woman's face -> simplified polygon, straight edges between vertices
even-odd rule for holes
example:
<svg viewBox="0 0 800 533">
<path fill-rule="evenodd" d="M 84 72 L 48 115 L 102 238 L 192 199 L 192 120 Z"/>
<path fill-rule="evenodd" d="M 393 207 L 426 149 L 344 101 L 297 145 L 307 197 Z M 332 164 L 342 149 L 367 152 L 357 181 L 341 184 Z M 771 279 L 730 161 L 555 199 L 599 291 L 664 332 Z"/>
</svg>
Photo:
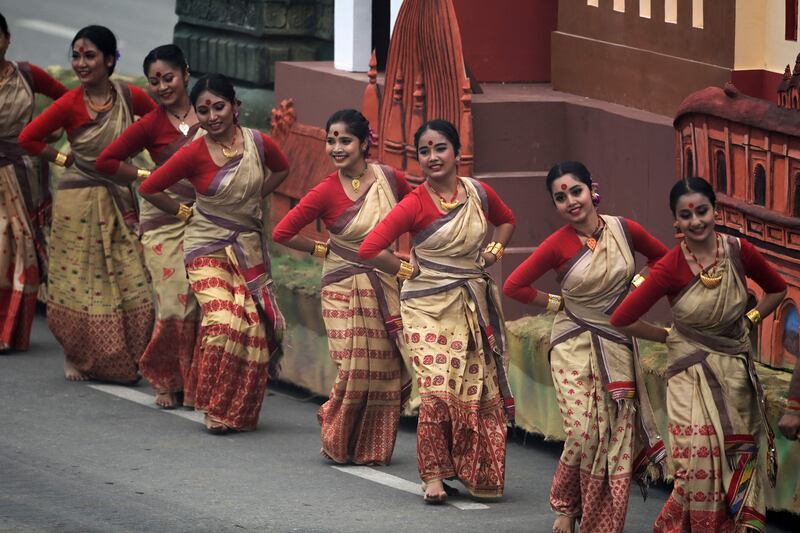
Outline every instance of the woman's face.
<svg viewBox="0 0 800 533">
<path fill-rule="evenodd" d="M 109 75 L 109 70 L 113 63 L 114 58 L 105 56 L 97 47 L 93 42 L 84 38 L 75 41 L 72 48 L 71 63 L 73 71 L 75 72 L 81 84 L 86 85 L 93 85 L 101 83 L 107 80 Z"/>
<path fill-rule="evenodd" d="M 356 169 L 361 170 L 363 166 L 364 152 L 366 149 L 366 141 L 362 144 L 358 138 L 348 130 L 347 125 L 343 122 L 338 122 L 331 125 L 326 136 L 326 152 L 337 169 Z"/>
<path fill-rule="evenodd" d="M 688 241 L 701 242 L 713 237 L 715 225 L 715 217 L 714 208 L 709 200 L 704 194 L 693 192 L 681 196 L 676 203 L 675 212 L 676 227 L 684 236 Z"/>
<path fill-rule="evenodd" d="M 596 210 L 592 201 L 590 188 L 572 174 L 565 174 L 553 181 L 551 187 L 551 193 L 553 201 L 558 212 L 569 224 L 579 224 L 585 221 L 590 214 Z"/>
<path fill-rule="evenodd" d="M 162 60 L 157 60 L 152 63 L 148 69 L 148 88 L 152 95 L 162 104 L 169 107 L 182 99 L 186 94 L 186 85 L 188 82 L 188 73 Z"/>
<path fill-rule="evenodd" d="M 421 135 L 417 151 L 419 164 L 425 176 L 434 180 L 439 180 L 456 173 L 457 160 L 456 159 L 457 155 L 451 142 L 441 133 L 435 130 L 429 129 Z"/>
<path fill-rule="evenodd" d="M 195 112 L 200 124 L 209 134 L 216 135 L 220 135 L 228 131 L 234 124 L 234 105 L 228 100 L 210 91 L 204 91 L 199 96 L 195 104 Z"/>
</svg>

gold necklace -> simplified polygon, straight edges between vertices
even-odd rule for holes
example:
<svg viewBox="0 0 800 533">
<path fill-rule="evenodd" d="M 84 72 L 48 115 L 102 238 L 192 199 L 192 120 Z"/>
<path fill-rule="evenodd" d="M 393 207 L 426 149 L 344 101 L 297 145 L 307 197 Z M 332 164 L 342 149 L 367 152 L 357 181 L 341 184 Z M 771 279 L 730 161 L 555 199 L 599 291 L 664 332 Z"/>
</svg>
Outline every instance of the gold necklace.
<svg viewBox="0 0 800 533">
<path fill-rule="evenodd" d="M 358 191 L 360 187 L 360 179 L 364 176 L 368 169 L 368 165 L 369 164 L 365 163 L 365 167 L 358 175 L 354 176 L 348 176 L 342 172 L 342 175 L 346 178 L 351 179 L 351 185 L 354 191 Z"/>
<path fill-rule="evenodd" d="M 91 96 L 84 87 L 84 92 L 86 96 L 88 105 L 92 111 L 98 114 L 106 112 L 110 110 L 113 106 L 114 101 L 113 100 L 114 93 L 115 93 L 113 85 L 109 81 L 109 94 L 105 102 L 99 105 L 95 104 Z"/>
<path fill-rule="evenodd" d="M 438 197 L 440 205 L 445 211 L 451 211 L 457 207 L 461 203 L 457 200 L 458 190 L 458 181 L 456 185 L 454 192 L 449 201 L 445 200 L 445 199 L 428 181 L 428 186 L 434 193 Z"/>
<path fill-rule="evenodd" d="M 230 145 L 231 146 L 227 146 L 222 142 L 212 138 L 222 149 L 222 153 L 226 158 L 231 159 L 235 157 L 239 154 L 239 150 L 234 148 L 236 140 L 236 135 L 239 128 L 235 128 Z"/>
<path fill-rule="evenodd" d="M 709 273 L 709 270 L 717 266 L 719 258 L 720 239 L 717 233 L 715 241 L 716 246 L 715 251 L 715 257 L 713 262 L 707 267 L 703 267 L 689 247 L 685 240 L 683 242 L 684 247 L 690 256 L 700 269 L 699 278 L 704 287 L 711 289 L 717 288 L 721 284 L 723 277 L 722 272 L 717 272 L 713 274 Z"/>
<path fill-rule="evenodd" d="M 576 233 L 587 238 L 586 242 L 586 246 L 592 251 L 594 251 L 603 228 L 602 222 L 602 218 L 597 214 L 598 221 L 594 231 L 590 234 L 586 234 L 576 229 Z"/>
</svg>

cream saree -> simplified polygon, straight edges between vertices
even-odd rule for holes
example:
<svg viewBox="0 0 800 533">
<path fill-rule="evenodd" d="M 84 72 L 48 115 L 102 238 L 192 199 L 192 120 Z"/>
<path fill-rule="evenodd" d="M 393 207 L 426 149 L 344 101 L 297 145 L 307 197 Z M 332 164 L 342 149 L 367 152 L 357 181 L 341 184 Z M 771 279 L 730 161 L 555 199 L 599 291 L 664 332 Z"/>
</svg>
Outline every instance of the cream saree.
<svg viewBox="0 0 800 533">
<path fill-rule="evenodd" d="M 64 350 L 66 358 L 81 372 L 94 379 L 128 382 L 138 379 L 137 363 L 149 339 L 153 318 L 152 294 L 137 235 L 137 216 L 132 188 L 117 185 L 98 174 L 94 169 L 94 163 L 100 152 L 132 122 L 129 91 L 126 85 L 113 82 L 117 96 L 113 108 L 72 132 L 69 138 L 76 165 L 66 170 L 59 183 L 53 209 L 53 221 L 50 242 L 50 266 L 47 307 L 48 324 Z"/>
<path fill-rule="evenodd" d="M 321 289 L 322 311 L 328 337 L 329 354 L 339 371 L 328 401 L 319 409 L 318 418 L 321 425 L 322 453 L 339 463 L 374 464 L 386 465 L 390 463 L 395 442 L 401 409 L 410 392 L 410 380 L 398 348 L 399 334 L 402 329 L 398 284 L 396 278 L 359 261 L 358 248 L 365 237 L 396 204 L 397 192 L 393 169 L 371 164 L 376 180 L 367 192 L 330 227 L 329 253 L 324 262 Z"/>
<path fill-rule="evenodd" d="M 420 270 L 419 276 L 404 283 L 401 293 L 401 311 L 408 354 L 416 374 L 421 400 L 417 431 L 417 458 L 421 479 L 426 482 L 457 477 L 475 497 L 500 497 L 504 491 L 506 442 L 506 416 L 513 421 L 513 402 L 506 378 L 507 362 L 504 358 L 505 328 L 497 287 L 482 267 L 481 249 L 487 230 L 486 212 L 489 205 L 481 183 L 469 178 L 460 178 L 467 192 L 467 200 L 414 237 L 414 251 Z"/>
<path fill-rule="evenodd" d="M 278 350 L 284 327 L 284 323 L 273 294 L 269 257 L 263 237 L 261 188 L 265 178 L 264 149 L 260 132 L 243 128 L 245 145 L 243 155 L 232 160 L 220 168 L 206 194 L 197 193 L 195 212 L 186 229 L 184 242 L 186 267 L 190 282 L 201 308 L 201 337 L 192 364 L 189 381 L 185 388 L 185 399 L 198 410 L 205 412 L 212 419 L 236 430 L 252 430 L 257 423 L 268 379 L 270 358 Z"/>
<path fill-rule="evenodd" d="M 28 64 L 11 62 L 13 71 L 0 85 L 0 352 L 10 348 L 23 351 L 29 347 L 30 334 L 40 282 L 44 280 L 47 272 L 46 236 L 50 220 L 50 192 L 46 165 L 38 166 L 17 143 L 17 137 L 25 125 L 31 120 L 34 106 L 34 96 Z"/>
<path fill-rule="evenodd" d="M 623 532 L 631 478 L 647 483 L 651 477 L 657 477 L 665 456 L 664 447 L 655 425 L 654 418 L 641 375 L 635 341 L 621 334 L 610 326 L 610 315 L 629 292 L 635 270 L 634 251 L 624 218 L 601 215 L 605 227 L 593 251 L 585 244 L 567 264 L 559 277 L 565 309 L 557 313 L 551 335 L 550 361 L 553 380 L 567 438 L 554 478 L 550 499 L 551 506 L 556 513 L 580 519 L 580 531 Z"/>
<path fill-rule="evenodd" d="M 675 326 L 668 338 L 667 403 L 670 437 L 670 451 L 676 470 L 673 491 L 655 522 L 654 532 L 705 531 L 730 532 L 746 529 L 765 531 L 764 483 L 767 476 L 773 484 L 777 468 L 772 432 L 765 417 L 763 393 L 754 368 L 748 329 L 744 318 L 747 302 L 746 277 L 739 257 L 740 241 L 733 237 L 722 237 L 724 254 L 718 269 L 723 272 L 723 283 L 715 289 L 706 288 L 696 277 L 672 303 Z"/>
<path fill-rule="evenodd" d="M 183 243 L 186 224 L 175 216 L 163 212 L 145 200 L 140 200 L 140 230 L 145 264 L 151 276 L 156 302 L 155 324 L 151 338 L 140 361 L 140 371 L 157 392 L 182 392 L 184 383 L 188 379 L 199 326 L 199 306 L 190 286 L 183 260 Z M 162 150 L 155 162 L 159 166 L 180 148 L 206 133 L 195 124 L 185 136 L 180 136 Z M 191 184 L 185 178 L 163 192 L 180 203 L 190 205 L 195 202 L 195 191 Z"/>
</svg>

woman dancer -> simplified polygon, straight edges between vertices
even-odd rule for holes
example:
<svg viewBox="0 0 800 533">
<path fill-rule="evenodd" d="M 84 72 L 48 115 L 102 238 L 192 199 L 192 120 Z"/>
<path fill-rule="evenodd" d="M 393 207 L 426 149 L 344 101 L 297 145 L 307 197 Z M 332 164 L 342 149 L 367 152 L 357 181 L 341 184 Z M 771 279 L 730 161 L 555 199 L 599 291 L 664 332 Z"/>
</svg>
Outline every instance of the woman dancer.
<svg viewBox="0 0 800 533">
<path fill-rule="evenodd" d="M 339 371 L 328 401 L 319 410 L 323 454 L 338 463 L 375 464 L 385 465 L 390 463 L 395 442 L 401 406 L 410 391 L 410 383 L 397 343 L 402 327 L 400 316 L 399 287 L 395 277 L 376 270 L 359 259 L 358 248 L 365 237 L 411 189 L 400 172 L 382 165 L 368 164 L 366 158 L 369 146 L 369 123 L 361 113 L 351 108 L 335 112 L 326 123 L 326 150 L 337 170 L 308 192 L 274 229 L 273 241 L 324 258 L 321 288 L 322 312 L 328 335 L 329 353 Z M 297 233 L 315 219 L 323 219 L 330 233 L 329 244 L 316 242 Z"/>
<path fill-rule="evenodd" d="M 199 79 L 189 95 L 200 125 L 208 134 L 184 147 L 150 175 L 140 187 L 140 193 L 158 208 L 183 220 L 189 219 L 184 238 L 185 262 L 191 287 L 201 307 L 201 330 L 198 350 L 192 363 L 191 379 L 198 381 L 186 388 L 195 394 L 189 401 L 198 410 L 205 412 L 207 430 L 217 434 L 255 429 L 268 379 L 270 358 L 275 355 L 283 328 L 283 318 L 274 300 L 268 255 L 262 227 L 262 200 L 281 183 L 288 173 L 288 161 L 272 139 L 261 133 L 238 125 L 238 103 L 233 85 L 223 75 L 211 74 Z M 185 177 L 197 191 L 194 210 L 164 192 L 178 182 Z"/>
<path fill-rule="evenodd" d="M 751 354 L 750 329 L 776 308 L 785 294 L 786 283 L 747 240 L 716 233 L 714 227 L 715 193 L 706 180 L 694 177 L 675 183 L 670 193 L 670 207 L 683 240 L 657 263 L 644 283 L 627 298 L 613 314 L 611 323 L 631 335 L 667 343 L 668 351 L 667 386 L 667 408 L 670 436 L 670 452 L 675 468 L 674 488 L 653 527 L 656 532 L 765 530 L 764 473 L 774 482 L 776 467 L 772 433 L 766 421 L 763 398 Z M 670 301 L 674 322 L 674 328 L 665 329 L 637 320 L 665 294 Z M 748 310 L 747 276 L 752 279 L 766 292 L 755 307 Z"/>
<path fill-rule="evenodd" d="M 156 321 L 151 339 L 139 363 L 141 373 L 152 385 L 156 393 L 155 403 L 163 408 L 170 409 L 176 406 L 176 395 L 182 392 L 188 379 L 199 319 L 199 308 L 189 285 L 183 261 L 183 241 L 186 222 L 171 214 L 165 213 L 143 199 L 140 203 L 140 228 L 145 262 L 151 277 L 156 298 Z M 118 183 L 127 184 L 150 174 L 148 170 L 138 168 L 124 161 L 146 148 L 157 165 L 161 165 L 181 147 L 190 142 L 204 130 L 200 129 L 188 96 L 189 69 L 181 49 L 172 43 L 154 48 L 144 59 L 143 67 L 150 91 L 160 103 L 158 108 L 133 124 L 101 153 L 96 162 L 96 169 Z M 170 187 L 166 192 L 178 203 L 193 204 L 195 195 L 191 184 L 184 180 Z"/>
<path fill-rule="evenodd" d="M 404 198 L 364 241 L 359 256 L 384 271 L 406 280 L 401 291 L 401 313 L 409 357 L 416 373 L 421 399 L 417 433 L 417 457 L 426 503 L 443 503 L 447 496 L 443 480 L 458 478 L 474 497 L 501 497 L 504 489 L 506 438 L 506 415 L 513 420 L 513 403 L 507 381 L 504 359 L 505 329 L 498 291 L 485 269 L 499 259 L 513 232 L 515 220 L 511 211 L 490 187 L 473 179 L 458 177 L 457 168 L 460 140 L 455 127 L 445 120 L 433 120 L 420 127 L 414 138 L 419 160 L 426 182 Z M 387 249 L 398 237 L 410 231 L 413 237 L 414 264 L 400 260 Z M 492 242 L 482 251 L 482 246 L 487 230 L 487 220 L 496 227 Z"/>
<path fill-rule="evenodd" d="M 63 85 L 37 66 L 27 63 L 7 60 L 5 56 L 10 42 L 10 35 L 6 20 L 0 13 L 0 221 L 0 280 L 0 354 L 10 349 L 23 350 L 28 348 L 38 289 L 47 272 L 46 234 L 50 223 L 51 202 L 47 166 L 44 162 L 41 169 L 17 143 L 17 138 L 23 127 L 31 120 L 34 110 L 34 93 L 41 93 L 55 100 L 67 91 Z"/>
<path fill-rule="evenodd" d="M 550 503 L 557 517 L 553 526 L 553 532 L 571 533 L 579 516 L 581 531 L 621 532 L 624 528 L 631 477 L 646 483 L 649 465 L 660 465 L 665 455 L 663 444 L 658 434 L 644 384 L 639 378 L 635 342 L 611 328 L 609 322 L 611 311 L 643 277 L 636 273 L 634 253 L 642 253 L 652 265 L 667 252 L 667 248 L 634 221 L 598 213 L 595 205 L 600 201 L 589 172 L 581 162 L 567 161 L 554 166 L 547 175 L 546 185 L 557 211 L 567 224 L 548 237 L 525 262 L 510 275 L 503 288 L 506 295 L 527 304 L 537 305 L 557 314 L 552 329 L 549 354 L 552 376 L 567 438 L 551 488 Z M 561 287 L 561 296 L 543 293 L 530 286 L 549 270 L 556 270 Z"/>
<path fill-rule="evenodd" d="M 81 85 L 66 93 L 25 128 L 19 138 L 19 144 L 29 152 L 67 168 L 59 181 L 54 203 L 52 229 L 49 244 L 50 265 L 48 279 L 47 315 L 49 326 L 65 351 L 65 375 L 68 380 L 100 379 L 109 381 L 130 382 L 138 380 L 137 363 L 149 339 L 153 316 L 152 293 L 137 239 L 135 200 L 132 189 L 109 182 L 95 170 L 95 160 L 102 150 L 132 123 L 134 115 L 144 115 L 156 106 L 146 94 L 134 86 L 109 80 L 117 60 L 116 37 L 107 27 L 87 26 L 78 32 L 71 44 L 72 65 Z M 45 145 L 45 137 L 60 127 L 66 130 L 72 151 L 67 155 Z"/>
</svg>

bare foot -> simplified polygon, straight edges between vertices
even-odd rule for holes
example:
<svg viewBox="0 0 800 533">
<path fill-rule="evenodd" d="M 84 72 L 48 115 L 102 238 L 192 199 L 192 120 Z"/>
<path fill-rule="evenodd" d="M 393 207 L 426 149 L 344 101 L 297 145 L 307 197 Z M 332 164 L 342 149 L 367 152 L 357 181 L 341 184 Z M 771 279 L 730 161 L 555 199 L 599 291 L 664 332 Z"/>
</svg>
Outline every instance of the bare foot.
<svg viewBox="0 0 800 533">
<path fill-rule="evenodd" d="M 447 498 L 447 493 L 445 490 L 442 480 L 437 480 L 422 484 L 422 489 L 424 493 L 424 501 L 429 504 L 441 504 L 446 502 Z"/>
<path fill-rule="evenodd" d="M 71 381 L 85 381 L 89 380 L 89 377 L 81 372 L 76 368 L 65 358 L 64 365 L 64 372 L 66 380 Z"/>
<path fill-rule="evenodd" d="M 164 409 L 174 409 L 177 404 L 176 397 L 175 393 L 168 391 L 157 391 L 155 399 L 155 404 Z"/>
<path fill-rule="evenodd" d="M 205 424 L 206 428 L 211 434 L 218 435 L 222 435 L 230 432 L 230 428 L 223 423 L 216 420 L 206 415 L 205 418 Z"/>
<path fill-rule="evenodd" d="M 552 531 L 555 533 L 574 533 L 575 518 L 561 515 L 559 515 L 556 519 L 553 525 Z"/>
</svg>

